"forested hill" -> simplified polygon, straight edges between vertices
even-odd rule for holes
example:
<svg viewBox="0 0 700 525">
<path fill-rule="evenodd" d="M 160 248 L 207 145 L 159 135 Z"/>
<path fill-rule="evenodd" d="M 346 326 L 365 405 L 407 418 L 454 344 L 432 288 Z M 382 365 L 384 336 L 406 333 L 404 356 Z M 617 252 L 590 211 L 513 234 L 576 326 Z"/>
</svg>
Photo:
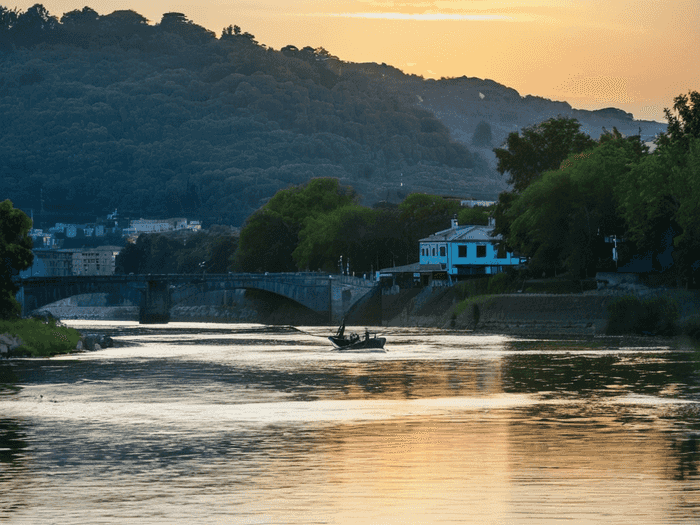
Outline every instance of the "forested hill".
<svg viewBox="0 0 700 525">
<path fill-rule="evenodd" d="M 455 142 L 444 124 L 410 90 L 398 89 L 383 77 L 345 63 L 322 49 L 288 47 L 273 51 L 236 26 L 226 27 L 219 37 L 178 13 L 166 13 L 155 25 L 131 10 L 102 15 L 87 7 L 56 17 L 38 4 L 24 12 L 0 7 L 0 196 L 11 199 L 17 207 L 36 210 L 45 209 L 43 219 L 94 217 L 118 208 L 122 216 L 143 217 L 184 216 L 237 226 L 279 189 L 319 176 L 336 177 L 357 190 L 366 205 L 388 197 L 395 202 L 414 190 L 491 199 L 506 187 L 504 179 L 464 141 Z M 427 85 L 431 82 L 401 74 L 404 86 Z"/>
<path fill-rule="evenodd" d="M 560 116 L 577 119 L 581 124 L 581 130 L 597 140 L 606 128 L 609 132 L 614 127 L 627 136 L 640 134 L 646 142 L 667 129 L 667 124 L 648 120 L 635 120 L 632 114 L 613 107 L 596 110 L 585 110 L 575 109 L 566 101 L 555 101 L 531 95 L 522 96 L 515 90 L 491 80 L 463 76 L 459 78 L 427 79 L 407 75 L 395 68 L 387 65 L 369 64 L 341 64 L 343 71 L 357 71 L 375 79 L 381 79 L 386 89 L 398 95 L 403 95 L 405 101 L 433 112 L 450 131 L 453 140 L 464 143 L 495 165 L 494 147 L 501 147 L 510 133 L 554 117 Z"/>
</svg>

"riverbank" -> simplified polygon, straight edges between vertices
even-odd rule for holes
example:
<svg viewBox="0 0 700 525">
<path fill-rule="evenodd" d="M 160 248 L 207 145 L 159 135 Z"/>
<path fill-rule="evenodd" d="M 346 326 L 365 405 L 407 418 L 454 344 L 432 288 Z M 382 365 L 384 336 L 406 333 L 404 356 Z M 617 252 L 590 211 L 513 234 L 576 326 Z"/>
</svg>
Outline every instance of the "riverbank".
<svg viewBox="0 0 700 525">
<path fill-rule="evenodd" d="M 0 320 L 0 357 L 48 357 L 54 355 L 74 352 L 81 344 L 81 334 L 77 330 L 64 326 L 54 318 L 44 319 L 30 319 Z"/>
<path fill-rule="evenodd" d="M 466 330 L 477 332 L 542 337 L 573 336 L 593 336 L 606 334 L 609 318 L 609 305 L 628 293 L 618 290 L 591 291 L 575 294 L 519 293 L 509 294 L 477 295 L 461 301 L 455 288 L 434 288 L 412 293 L 408 290 L 383 298 L 383 311 L 394 313 L 382 323 L 386 326 L 411 326 Z M 664 298 L 678 305 L 678 326 L 681 331 L 694 321 L 700 309 L 700 295 L 696 292 L 668 289 L 646 289 L 643 294 L 634 294 L 646 298 Z"/>
<path fill-rule="evenodd" d="M 456 287 L 442 287 L 402 290 L 381 295 L 381 324 L 385 326 L 439 328 L 514 335 L 546 337 L 569 336 L 592 336 L 605 335 L 609 317 L 608 305 L 626 294 L 642 298 L 666 297 L 679 305 L 679 326 L 700 313 L 700 296 L 697 291 L 652 288 L 630 283 L 621 283 L 598 290 L 591 290 L 581 293 L 519 293 L 464 296 Z M 214 292 L 198 299 L 206 304 L 181 304 L 173 307 L 170 312 L 172 322 L 202 322 L 279 324 L 305 326 L 326 325 L 328 320 L 290 301 L 275 301 L 243 295 L 227 301 Z M 41 309 L 60 319 L 115 320 L 138 320 L 138 306 L 97 306 L 73 298 Z"/>
</svg>

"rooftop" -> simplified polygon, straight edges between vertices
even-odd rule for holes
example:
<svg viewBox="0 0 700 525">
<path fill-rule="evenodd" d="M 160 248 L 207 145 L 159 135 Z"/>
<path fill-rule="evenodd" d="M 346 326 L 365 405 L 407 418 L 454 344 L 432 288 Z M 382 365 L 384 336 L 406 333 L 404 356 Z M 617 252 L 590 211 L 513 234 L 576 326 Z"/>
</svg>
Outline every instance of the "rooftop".
<svg viewBox="0 0 700 525">
<path fill-rule="evenodd" d="M 459 226 L 460 225 L 438 232 L 420 240 L 420 242 L 448 242 L 471 241 L 490 242 L 501 239 L 501 235 L 491 236 L 494 226 L 478 225 L 469 225 Z"/>
</svg>

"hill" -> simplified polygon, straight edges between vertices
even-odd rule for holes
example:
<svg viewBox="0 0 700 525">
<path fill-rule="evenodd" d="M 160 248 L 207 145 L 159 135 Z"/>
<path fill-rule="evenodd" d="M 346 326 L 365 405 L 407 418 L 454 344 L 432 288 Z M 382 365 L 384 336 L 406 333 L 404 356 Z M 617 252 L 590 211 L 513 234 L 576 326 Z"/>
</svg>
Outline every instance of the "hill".
<svg viewBox="0 0 700 525">
<path fill-rule="evenodd" d="M 506 187 L 504 178 L 494 171 L 490 144 L 471 145 L 473 131 L 482 120 L 490 124 L 493 147 L 514 127 L 546 118 L 565 104 L 527 97 L 494 82 L 468 79 L 434 81 L 406 75 L 388 66 L 346 63 L 322 49 L 268 48 L 234 25 L 224 29 L 220 38 L 178 13 L 168 13 L 154 26 L 133 10 L 101 15 L 89 8 L 64 14 L 59 20 L 37 4 L 23 13 L 0 8 L 0 171 L 0 193 L 25 210 L 34 209 L 37 223 L 105 214 L 117 207 L 121 216 L 144 217 L 187 216 L 211 223 L 239 225 L 279 189 L 317 177 L 336 177 L 359 192 L 365 205 L 382 200 L 397 201 L 415 191 L 492 199 Z M 611 127 L 621 120 L 638 123 L 612 110 L 591 121 L 591 129 L 599 122 Z M 485 95 L 479 107 L 472 99 L 478 91 Z"/>
<path fill-rule="evenodd" d="M 596 140 L 607 129 L 617 128 L 624 136 L 639 135 L 646 141 L 651 141 L 657 135 L 666 130 L 666 123 L 634 119 L 632 114 L 613 107 L 596 110 L 573 109 L 568 102 L 551 100 L 531 95 L 522 96 L 515 90 L 492 80 L 466 77 L 440 79 L 436 80 L 407 75 L 397 69 L 385 64 L 343 64 L 342 69 L 358 71 L 375 79 L 381 79 L 388 90 L 400 96 L 405 103 L 411 103 L 434 114 L 449 130 L 453 139 L 470 147 L 472 151 L 487 159 L 493 168 L 496 163 L 492 148 L 502 146 L 508 134 L 552 117 L 562 116 L 577 119 L 581 124 L 581 130 Z M 489 127 L 491 139 L 484 141 L 474 136 L 479 124 Z"/>
</svg>

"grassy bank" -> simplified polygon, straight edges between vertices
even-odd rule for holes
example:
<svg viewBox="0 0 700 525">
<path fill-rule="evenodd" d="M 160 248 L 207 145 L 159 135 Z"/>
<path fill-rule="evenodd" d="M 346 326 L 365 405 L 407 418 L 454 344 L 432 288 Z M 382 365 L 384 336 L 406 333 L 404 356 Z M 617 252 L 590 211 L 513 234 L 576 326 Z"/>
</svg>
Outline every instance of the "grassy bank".
<svg viewBox="0 0 700 525">
<path fill-rule="evenodd" d="M 81 334 L 75 329 L 57 325 L 55 318 L 46 322 L 36 319 L 18 319 L 16 320 L 0 320 L 0 334 L 9 334 L 20 338 L 23 344 L 6 354 L 2 354 L 12 357 L 24 356 L 31 357 L 48 357 L 53 355 L 69 353 L 75 350 Z"/>
</svg>

